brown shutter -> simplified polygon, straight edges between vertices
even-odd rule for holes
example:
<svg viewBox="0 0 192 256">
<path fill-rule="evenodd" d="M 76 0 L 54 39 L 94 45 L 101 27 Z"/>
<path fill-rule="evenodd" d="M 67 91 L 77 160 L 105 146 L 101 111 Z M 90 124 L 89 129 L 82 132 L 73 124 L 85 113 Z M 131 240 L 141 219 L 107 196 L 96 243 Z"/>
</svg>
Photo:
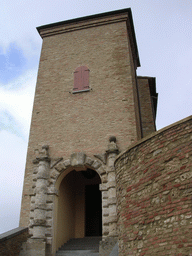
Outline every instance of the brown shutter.
<svg viewBox="0 0 192 256">
<path fill-rule="evenodd" d="M 89 70 L 86 66 L 82 66 L 82 79 L 83 89 L 88 89 L 89 87 Z"/>
<path fill-rule="evenodd" d="M 79 67 L 75 70 L 74 75 L 74 86 L 73 90 L 75 91 L 84 90 L 89 88 L 89 70 L 86 66 L 82 66 L 80 67 Z"/>
</svg>

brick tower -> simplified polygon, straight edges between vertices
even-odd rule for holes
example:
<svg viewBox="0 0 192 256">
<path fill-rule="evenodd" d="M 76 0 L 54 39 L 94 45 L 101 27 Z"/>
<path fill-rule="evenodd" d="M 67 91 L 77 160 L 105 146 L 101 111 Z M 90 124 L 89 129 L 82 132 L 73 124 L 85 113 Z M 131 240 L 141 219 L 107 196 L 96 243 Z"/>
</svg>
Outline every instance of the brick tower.
<svg viewBox="0 0 192 256">
<path fill-rule="evenodd" d="M 137 77 L 136 72 L 137 67 L 140 66 L 132 18 L 130 8 L 107 13 L 60 22 L 36 28 L 43 40 L 36 89 L 29 140 L 21 210 L 20 226 L 28 226 L 31 236 L 26 245 L 27 255 L 54 255 L 57 249 L 71 238 L 82 238 L 86 236 L 102 236 L 102 242 L 100 248 L 100 255 L 104 255 L 105 242 L 110 240 L 113 245 L 118 238 L 117 227 L 116 198 L 116 179 L 114 167 L 114 163 L 116 156 L 134 142 L 155 130 L 156 95 L 155 86 L 155 78 L 143 77 Z"/>
</svg>

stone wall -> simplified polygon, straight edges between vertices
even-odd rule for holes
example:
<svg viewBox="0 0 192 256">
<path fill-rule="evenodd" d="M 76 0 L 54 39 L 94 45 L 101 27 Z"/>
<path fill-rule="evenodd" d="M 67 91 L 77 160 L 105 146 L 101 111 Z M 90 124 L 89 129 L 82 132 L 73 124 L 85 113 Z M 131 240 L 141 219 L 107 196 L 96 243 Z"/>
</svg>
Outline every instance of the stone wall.
<svg viewBox="0 0 192 256">
<path fill-rule="evenodd" d="M 192 116 L 191 116 L 150 135 L 138 143 L 129 148 L 118 157 L 115 163 L 116 169 L 117 191 L 118 224 L 119 240 L 119 255 L 136 255 L 140 256 L 145 255 L 192 255 L 192 238 L 191 234 L 192 230 Z"/>
<path fill-rule="evenodd" d="M 21 249 L 22 243 L 26 241 L 28 237 L 28 228 L 18 228 L 11 230 L 0 235 L 0 255 L 5 256 L 19 256 L 20 251 Z"/>
</svg>

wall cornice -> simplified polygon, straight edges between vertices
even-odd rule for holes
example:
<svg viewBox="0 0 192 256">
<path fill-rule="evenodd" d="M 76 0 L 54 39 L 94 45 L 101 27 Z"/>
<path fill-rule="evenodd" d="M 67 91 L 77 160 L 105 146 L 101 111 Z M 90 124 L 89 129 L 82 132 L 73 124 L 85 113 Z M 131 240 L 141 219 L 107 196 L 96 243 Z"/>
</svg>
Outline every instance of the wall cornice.
<svg viewBox="0 0 192 256">
<path fill-rule="evenodd" d="M 128 14 L 126 13 L 122 14 L 107 17 L 90 19 L 77 22 L 76 21 L 69 23 L 58 23 L 58 25 L 50 26 L 43 26 L 38 28 L 38 31 L 41 37 L 43 38 L 49 36 L 65 33 L 70 32 L 77 30 L 85 29 L 98 26 L 114 23 L 120 22 L 127 21 L 128 17 Z"/>
</svg>

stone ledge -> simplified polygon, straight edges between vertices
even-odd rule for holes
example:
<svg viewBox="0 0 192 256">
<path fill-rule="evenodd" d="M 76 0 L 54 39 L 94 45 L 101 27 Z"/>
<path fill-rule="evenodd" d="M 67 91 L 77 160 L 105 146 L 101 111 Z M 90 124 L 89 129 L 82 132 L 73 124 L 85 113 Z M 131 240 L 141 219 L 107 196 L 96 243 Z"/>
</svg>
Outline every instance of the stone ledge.
<svg viewBox="0 0 192 256">
<path fill-rule="evenodd" d="M 18 235 L 23 233 L 28 230 L 28 227 L 19 227 L 14 229 L 13 229 L 4 233 L 0 235 L 0 242 L 2 242 L 11 238 Z"/>
</svg>

